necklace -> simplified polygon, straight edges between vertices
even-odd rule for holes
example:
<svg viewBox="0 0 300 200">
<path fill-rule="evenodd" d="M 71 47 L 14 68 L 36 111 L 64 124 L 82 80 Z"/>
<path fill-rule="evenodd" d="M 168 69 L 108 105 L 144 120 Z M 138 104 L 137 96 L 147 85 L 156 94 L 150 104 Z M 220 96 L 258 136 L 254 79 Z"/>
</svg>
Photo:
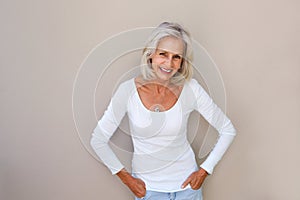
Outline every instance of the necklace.
<svg viewBox="0 0 300 200">
<path fill-rule="evenodd" d="M 157 106 L 155 106 L 154 109 L 155 112 L 160 112 L 160 108 Z"/>
<path fill-rule="evenodd" d="M 137 81 L 136 84 L 138 93 L 142 102 L 148 110 L 150 110 L 154 112 L 162 112 L 172 108 L 178 100 L 178 96 L 179 96 L 182 89 L 182 87 L 180 86 L 166 85 L 160 85 L 159 83 L 151 82 L 143 82 Z"/>
<path fill-rule="evenodd" d="M 150 109 L 151 110 L 155 112 L 162 112 L 164 110 L 163 106 L 159 104 L 154 104 L 156 105 L 152 105 Z"/>
</svg>

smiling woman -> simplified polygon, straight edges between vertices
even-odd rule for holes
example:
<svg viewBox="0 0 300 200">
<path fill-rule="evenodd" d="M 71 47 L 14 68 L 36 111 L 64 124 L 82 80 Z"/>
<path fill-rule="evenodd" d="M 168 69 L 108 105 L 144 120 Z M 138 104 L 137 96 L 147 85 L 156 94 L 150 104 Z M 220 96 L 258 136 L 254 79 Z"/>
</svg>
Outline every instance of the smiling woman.
<svg viewBox="0 0 300 200">
<path fill-rule="evenodd" d="M 174 85 L 169 82 L 172 77 L 176 74 L 181 67 L 183 59 L 182 57 L 184 50 L 184 46 L 182 40 L 175 37 L 168 36 L 160 40 L 157 48 L 151 56 L 151 66 L 156 78 L 152 80 L 152 83 L 143 80 L 142 77 L 138 77 L 135 79 L 138 90 L 139 95 L 143 103 L 147 109 L 157 112 L 165 111 L 171 108 L 177 101 L 182 89 L 182 86 Z"/>
<path fill-rule="evenodd" d="M 161 39 L 155 52 L 151 57 L 152 61 L 152 67 L 158 79 L 162 81 L 169 81 L 170 78 L 180 69 L 182 61 L 182 57 L 184 49 L 183 41 L 179 39 L 174 37 L 166 37 L 162 39 Z"/>
<path fill-rule="evenodd" d="M 180 67 L 177 72 L 170 78 L 170 82 L 176 84 L 182 85 L 185 81 L 190 79 L 192 77 L 193 71 L 191 64 L 193 54 L 192 47 L 192 43 L 190 38 L 190 34 L 179 25 L 180 24 L 164 22 L 157 27 L 152 33 L 147 41 L 143 52 L 141 64 L 141 72 L 144 80 L 150 80 L 156 78 L 156 74 L 154 73 L 152 64 L 153 58 L 156 54 L 162 54 L 159 56 L 166 56 L 168 52 L 176 55 L 175 58 L 181 58 L 180 63 Z"/>
<path fill-rule="evenodd" d="M 149 200 L 153 199 L 202 200 L 202 192 L 201 187 L 207 175 L 212 173 L 215 166 L 222 157 L 234 138 L 236 132 L 231 122 L 196 80 L 192 78 L 192 68 L 191 64 L 192 52 L 189 34 L 179 24 L 164 22 L 154 30 L 143 52 L 142 58 L 141 75 L 121 84 L 112 98 L 108 107 L 94 131 L 91 140 L 91 145 L 97 154 L 107 167 L 123 181 L 134 194 L 137 199 L 141 198 Z M 190 113 L 195 110 L 200 113 L 219 133 L 219 139 L 211 153 L 203 163 L 198 167 L 195 159 L 195 155 L 187 138 L 187 125 Z M 130 128 L 134 149 L 131 174 L 127 171 L 108 145 L 110 139 L 126 113 L 129 118 Z"/>
</svg>

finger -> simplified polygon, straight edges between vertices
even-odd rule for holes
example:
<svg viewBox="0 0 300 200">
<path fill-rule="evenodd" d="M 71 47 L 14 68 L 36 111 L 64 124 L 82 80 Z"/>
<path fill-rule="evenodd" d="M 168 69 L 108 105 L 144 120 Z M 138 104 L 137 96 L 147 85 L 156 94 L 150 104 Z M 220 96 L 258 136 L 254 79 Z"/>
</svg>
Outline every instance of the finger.
<svg viewBox="0 0 300 200">
<path fill-rule="evenodd" d="M 191 184 L 192 189 L 196 190 L 200 188 L 203 182 L 202 181 L 198 179 L 199 180 L 196 180 L 193 184 L 192 186 Z"/>
<path fill-rule="evenodd" d="M 192 188 L 194 188 L 196 184 L 195 180 L 193 178 L 190 182 L 191 189 Z"/>
<path fill-rule="evenodd" d="M 138 198 L 144 197 L 145 195 L 145 193 L 138 192 L 136 195 Z"/>
<path fill-rule="evenodd" d="M 138 179 L 139 184 L 140 184 L 144 187 L 146 187 L 145 182 L 140 179 Z"/>
<path fill-rule="evenodd" d="M 143 182 L 142 181 L 143 188 L 146 189 L 146 184 Z"/>
<path fill-rule="evenodd" d="M 181 188 L 183 189 L 184 188 L 190 183 L 191 179 L 189 176 L 182 185 Z"/>
<path fill-rule="evenodd" d="M 146 185 L 145 184 L 142 180 L 138 179 L 137 179 L 136 183 L 136 187 L 139 189 L 141 189 L 145 190 L 146 189 Z"/>
<path fill-rule="evenodd" d="M 143 198 L 146 194 L 146 190 L 145 189 L 142 193 Z"/>
<path fill-rule="evenodd" d="M 144 196 L 143 194 L 136 194 L 136 197 L 141 198 L 145 197 Z"/>
<path fill-rule="evenodd" d="M 145 192 L 146 190 L 146 186 L 144 182 L 142 180 L 142 182 L 137 185 L 139 186 L 137 186 L 139 190 Z"/>
<path fill-rule="evenodd" d="M 197 181 L 192 184 L 194 185 L 191 185 L 192 189 L 196 190 L 197 189 L 201 187 L 199 187 L 200 183 L 201 182 Z"/>
<path fill-rule="evenodd" d="M 144 191 L 140 191 L 141 197 L 144 197 L 146 194 L 146 190 L 142 190 Z"/>
<path fill-rule="evenodd" d="M 146 188 L 142 186 L 138 186 L 137 189 L 139 193 L 144 193 L 146 190 Z"/>
<path fill-rule="evenodd" d="M 137 188 L 136 191 L 137 194 L 141 195 L 145 195 L 146 191 L 146 189 L 142 188 Z"/>
</svg>

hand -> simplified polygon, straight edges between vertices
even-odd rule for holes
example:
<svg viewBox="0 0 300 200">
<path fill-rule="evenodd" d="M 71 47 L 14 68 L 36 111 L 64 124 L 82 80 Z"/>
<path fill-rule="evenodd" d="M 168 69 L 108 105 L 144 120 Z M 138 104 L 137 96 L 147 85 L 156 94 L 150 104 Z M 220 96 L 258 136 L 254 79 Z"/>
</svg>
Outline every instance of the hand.
<svg viewBox="0 0 300 200">
<path fill-rule="evenodd" d="M 144 182 L 141 179 L 135 178 L 124 169 L 121 170 L 121 171 L 117 173 L 118 176 L 122 181 L 133 193 L 136 197 L 141 198 L 145 196 L 146 194 L 146 186 Z"/>
<path fill-rule="evenodd" d="M 146 187 L 144 182 L 140 179 L 132 177 L 132 181 L 128 182 L 128 184 L 126 184 L 129 188 L 134 194 L 136 197 L 141 198 L 145 196 L 146 194 Z"/>
<path fill-rule="evenodd" d="M 191 187 L 194 190 L 198 190 L 202 185 L 204 181 L 208 174 L 204 169 L 200 168 L 200 170 L 193 172 L 185 181 L 182 185 L 182 188 L 185 188 L 189 183 Z"/>
</svg>

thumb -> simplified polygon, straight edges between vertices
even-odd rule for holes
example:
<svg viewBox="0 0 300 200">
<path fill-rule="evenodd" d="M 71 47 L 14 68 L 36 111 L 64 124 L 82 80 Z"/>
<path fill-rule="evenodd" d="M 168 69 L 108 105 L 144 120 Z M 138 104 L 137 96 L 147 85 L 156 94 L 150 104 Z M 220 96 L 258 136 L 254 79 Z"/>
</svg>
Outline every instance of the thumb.
<svg viewBox="0 0 300 200">
<path fill-rule="evenodd" d="M 184 182 L 181 187 L 183 189 L 184 188 L 190 183 L 191 179 L 189 176 Z"/>
</svg>

